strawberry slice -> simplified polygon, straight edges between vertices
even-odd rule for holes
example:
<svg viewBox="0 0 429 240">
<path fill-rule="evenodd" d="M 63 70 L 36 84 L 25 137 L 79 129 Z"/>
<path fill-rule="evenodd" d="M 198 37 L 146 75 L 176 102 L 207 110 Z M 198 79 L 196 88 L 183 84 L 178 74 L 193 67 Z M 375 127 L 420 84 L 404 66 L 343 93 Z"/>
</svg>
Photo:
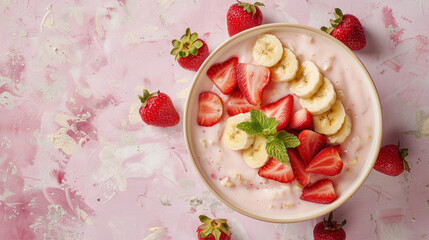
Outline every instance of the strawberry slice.
<svg viewBox="0 0 429 240">
<path fill-rule="evenodd" d="M 318 153 L 314 158 L 309 164 L 305 170 L 306 172 L 311 173 L 317 173 L 329 176 L 333 176 L 338 175 L 341 171 L 343 166 L 343 162 L 338 151 L 338 147 L 327 147 Z"/>
<path fill-rule="evenodd" d="M 262 95 L 263 89 L 267 86 L 271 79 L 271 73 L 268 67 L 251 64 L 239 63 L 237 66 L 237 84 L 243 94 L 249 103 L 253 105 L 257 106 L 261 105 L 262 101 Z"/>
<path fill-rule="evenodd" d="M 294 103 L 293 96 L 290 94 L 275 102 L 262 107 L 261 110 L 262 111 L 269 117 L 275 117 L 275 118 L 279 123 L 277 126 L 277 130 L 280 130 L 286 127 L 289 123 L 291 116 L 293 108 L 293 101 Z"/>
<path fill-rule="evenodd" d="M 279 161 L 273 158 L 270 158 L 270 159 L 264 166 L 259 169 L 258 174 L 260 176 L 269 179 L 284 183 L 287 183 L 292 181 L 296 178 L 292 170 L 292 168 L 290 164 L 286 164 Z"/>
<path fill-rule="evenodd" d="M 202 92 L 199 96 L 199 103 L 198 120 L 198 124 L 202 126 L 212 126 L 220 121 L 221 118 L 223 113 L 223 103 L 220 97 L 216 94 L 212 92 Z"/>
<path fill-rule="evenodd" d="M 233 57 L 221 63 L 217 63 L 212 65 L 208 70 L 207 73 L 208 76 L 220 90 L 223 94 L 228 94 L 234 89 L 237 84 L 237 78 L 236 73 L 237 69 L 238 59 L 237 57 Z"/>
<path fill-rule="evenodd" d="M 301 196 L 300 199 L 307 201 L 316 203 L 327 204 L 332 202 L 337 198 L 334 186 L 334 183 L 329 179 L 322 179 L 310 185 L 308 185 L 304 188 Z"/>
<path fill-rule="evenodd" d="M 289 148 L 291 149 L 287 149 L 287 150 L 292 168 L 293 172 L 296 177 L 297 181 L 302 185 L 305 186 L 309 183 L 310 179 L 310 173 L 305 172 L 305 165 L 299 154 L 297 150 L 295 149 Z"/>
<path fill-rule="evenodd" d="M 298 136 L 298 138 L 301 144 L 297 147 L 302 159 L 304 162 L 306 166 L 311 162 L 313 158 L 324 146 L 326 142 L 326 137 L 323 135 L 315 132 L 311 130 L 303 130 Z"/>
<path fill-rule="evenodd" d="M 313 122 L 312 117 L 309 111 L 305 108 L 299 110 L 294 113 L 293 114 L 290 122 L 289 125 L 290 128 L 296 130 L 313 129 Z"/>
<path fill-rule="evenodd" d="M 234 89 L 229 95 L 228 102 L 227 100 L 226 107 L 227 113 L 231 116 L 238 115 L 236 114 L 242 113 L 246 113 L 250 111 L 251 109 L 255 109 L 259 110 L 261 108 L 260 107 L 249 104 L 245 97 L 244 96 L 238 88 Z"/>
</svg>

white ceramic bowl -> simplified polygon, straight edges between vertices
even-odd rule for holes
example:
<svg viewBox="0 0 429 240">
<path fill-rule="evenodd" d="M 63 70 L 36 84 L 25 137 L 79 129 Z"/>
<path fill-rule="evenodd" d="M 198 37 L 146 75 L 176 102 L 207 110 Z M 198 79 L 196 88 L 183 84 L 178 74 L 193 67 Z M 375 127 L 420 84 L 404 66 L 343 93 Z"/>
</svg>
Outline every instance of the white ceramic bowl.
<svg viewBox="0 0 429 240">
<path fill-rule="evenodd" d="M 201 178 L 215 196 L 228 206 L 236 211 L 253 218 L 264 221 L 282 223 L 303 221 L 319 217 L 328 213 L 341 205 L 355 193 L 362 184 L 369 174 L 375 162 L 380 147 L 382 132 L 382 120 L 381 109 L 377 91 L 369 74 L 364 66 L 355 54 L 341 42 L 320 30 L 306 26 L 294 24 L 279 23 L 275 24 L 267 24 L 244 31 L 230 38 L 213 51 L 196 74 L 188 96 L 185 108 L 184 127 L 185 139 L 187 144 L 187 148 L 195 167 Z M 355 66 L 361 76 L 363 87 L 367 89 L 370 98 L 369 103 L 374 111 L 373 118 L 373 136 L 371 136 L 371 144 L 367 159 L 359 160 L 363 162 L 360 170 L 346 189 L 342 189 L 342 192 L 334 202 L 330 204 L 320 204 L 314 209 L 310 211 L 301 213 L 274 217 L 260 212 L 256 212 L 246 209 L 236 202 L 230 201 L 235 196 L 225 196 L 214 184 L 213 180 L 204 170 L 196 154 L 196 145 L 201 139 L 194 139 L 192 132 L 196 122 L 192 120 L 198 107 L 198 96 L 201 91 L 201 85 L 212 84 L 205 75 L 209 67 L 214 63 L 225 60 L 223 56 L 231 50 L 231 46 L 245 42 L 246 39 L 254 37 L 264 33 L 270 33 L 273 32 L 292 32 L 297 34 L 304 33 L 320 36 L 331 44 L 335 45 L 335 48 L 347 55 L 350 60 Z"/>
</svg>

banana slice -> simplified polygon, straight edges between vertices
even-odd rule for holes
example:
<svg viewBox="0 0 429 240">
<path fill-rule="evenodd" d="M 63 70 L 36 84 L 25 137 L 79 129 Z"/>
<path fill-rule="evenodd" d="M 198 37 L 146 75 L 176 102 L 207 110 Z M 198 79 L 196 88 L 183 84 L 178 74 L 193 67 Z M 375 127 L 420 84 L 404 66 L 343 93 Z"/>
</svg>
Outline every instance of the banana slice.
<svg viewBox="0 0 429 240">
<path fill-rule="evenodd" d="M 275 65 L 279 62 L 283 55 L 283 47 L 279 39 L 275 36 L 271 34 L 263 34 L 257 38 L 255 45 L 253 46 L 252 53 L 253 59 L 260 65 L 268 67 L 271 67 Z"/>
<path fill-rule="evenodd" d="M 259 168 L 263 166 L 269 160 L 269 156 L 266 150 L 266 146 L 267 140 L 265 136 L 261 135 L 257 135 L 254 142 L 252 147 L 249 148 L 242 151 L 242 155 L 245 161 L 250 167 L 255 168 Z"/>
<path fill-rule="evenodd" d="M 341 102 L 337 100 L 336 100 L 334 104 L 332 105 L 331 109 L 319 115 L 313 115 L 313 119 L 314 129 L 317 132 L 321 134 L 330 135 L 337 133 L 343 124 L 344 123 L 346 114 L 343 106 Z"/>
<path fill-rule="evenodd" d="M 302 107 L 307 109 L 311 114 L 316 115 L 320 114 L 329 110 L 336 100 L 336 94 L 333 86 L 331 82 L 326 78 L 325 77 L 322 85 L 314 95 L 309 98 L 302 99 L 301 97 L 300 102 Z"/>
<path fill-rule="evenodd" d="M 301 65 L 297 73 L 295 80 L 291 81 L 290 88 L 291 92 L 299 97 L 304 98 L 308 98 L 315 94 L 323 82 L 323 77 L 319 69 L 313 62 L 309 61 L 304 61 Z"/>
<path fill-rule="evenodd" d="M 330 144 L 340 144 L 344 142 L 351 132 L 351 128 L 352 126 L 350 117 L 346 114 L 344 123 L 343 124 L 337 133 L 330 135 L 327 136 L 327 142 Z"/>
<path fill-rule="evenodd" d="M 255 136 L 249 135 L 245 132 L 241 130 L 236 127 L 239 123 L 247 121 L 251 121 L 250 113 L 242 113 L 231 117 L 227 119 L 222 138 L 223 143 L 232 150 L 240 150 L 248 148 L 252 145 L 255 139 Z"/>
<path fill-rule="evenodd" d="M 285 47 L 283 53 L 282 57 L 279 62 L 275 66 L 271 67 L 272 80 L 276 82 L 280 82 L 293 80 L 295 77 L 298 71 L 299 67 L 299 62 L 296 56 L 290 49 L 286 48 Z"/>
</svg>

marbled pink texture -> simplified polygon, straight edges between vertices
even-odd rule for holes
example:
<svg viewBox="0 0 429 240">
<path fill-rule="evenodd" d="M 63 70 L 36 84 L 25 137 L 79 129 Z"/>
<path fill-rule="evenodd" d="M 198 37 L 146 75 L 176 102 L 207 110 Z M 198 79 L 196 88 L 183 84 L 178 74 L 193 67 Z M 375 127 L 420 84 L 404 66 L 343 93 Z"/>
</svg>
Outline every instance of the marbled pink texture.
<svg viewBox="0 0 429 240">
<path fill-rule="evenodd" d="M 206 40 L 211 51 L 228 38 L 225 21 L 225 12 L 234 1 L 153 0 L 83 1 L 1 1 L 0 64 L 0 237 L 7 239 L 42 239 L 46 236 L 54 238 L 81 239 L 194 239 L 199 214 L 229 218 L 236 239 L 311 239 L 313 228 L 318 219 L 294 224 L 274 224 L 257 221 L 234 212 L 226 207 L 210 194 L 199 178 L 186 151 L 181 125 L 166 129 L 149 127 L 140 122 L 136 113 L 138 106 L 137 95 L 144 86 L 152 91 L 159 89 L 170 95 L 181 117 L 186 89 L 190 86 L 194 73 L 181 69 L 169 53 L 172 39 L 180 37 L 188 26 Z M 339 7 L 346 13 L 352 13 L 360 19 L 366 32 L 368 45 L 362 50 L 356 52 L 368 69 L 379 91 L 384 116 L 383 143 L 395 143 L 399 140 L 410 149 L 408 158 L 412 171 L 394 179 L 373 171 L 358 193 L 336 211 L 337 218 L 348 218 L 346 228 L 348 239 L 414 239 L 420 239 L 427 235 L 428 209 L 425 202 L 429 199 L 428 160 L 428 137 L 416 138 L 406 131 L 425 131 L 423 120 L 417 118 L 417 111 L 429 113 L 429 42 L 428 23 L 429 4 L 423 0 L 413 2 L 371 1 L 285 1 L 265 1 L 266 7 L 262 8 L 264 23 L 285 22 L 304 24 L 318 28 L 327 24 L 334 8 Z"/>
</svg>

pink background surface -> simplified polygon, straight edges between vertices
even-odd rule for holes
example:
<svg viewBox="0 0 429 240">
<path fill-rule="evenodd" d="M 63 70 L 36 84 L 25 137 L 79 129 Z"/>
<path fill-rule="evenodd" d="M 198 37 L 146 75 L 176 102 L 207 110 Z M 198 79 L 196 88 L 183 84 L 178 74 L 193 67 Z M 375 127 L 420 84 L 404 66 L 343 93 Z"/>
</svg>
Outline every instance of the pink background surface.
<svg viewBox="0 0 429 240">
<path fill-rule="evenodd" d="M 195 239 L 199 213 L 228 219 L 235 239 L 312 239 L 313 226 L 321 219 L 292 224 L 276 224 L 261 222 L 234 212 L 214 197 L 199 178 L 186 151 L 182 124 L 167 129 L 150 127 L 142 123 L 138 114 L 139 102 L 137 96 L 143 87 L 154 91 L 159 89 L 170 95 L 182 119 L 184 103 L 195 73 L 181 69 L 170 54 L 172 39 L 180 37 L 188 26 L 207 42 L 211 51 L 228 38 L 225 15 L 233 1 L 183 0 L 138 1 L 132 0 L 104 1 L 22 1 L 0 0 L 0 143 L 0 239 Z M 379 92 L 383 110 L 383 145 L 401 140 L 401 145 L 409 148 L 408 160 L 412 171 L 393 178 L 373 171 L 358 192 L 335 212 L 339 221 L 347 217 L 346 233 L 349 239 L 429 239 L 429 158 L 429 2 L 425 0 L 403 1 L 313 1 L 278 0 L 265 2 L 263 23 L 280 22 L 298 23 L 318 28 L 327 24 L 334 8 L 339 7 L 346 13 L 353 13 L 362 21 L 367 38 L 367 46 L 356 53 L 368 69 Z"/>
</svg>

